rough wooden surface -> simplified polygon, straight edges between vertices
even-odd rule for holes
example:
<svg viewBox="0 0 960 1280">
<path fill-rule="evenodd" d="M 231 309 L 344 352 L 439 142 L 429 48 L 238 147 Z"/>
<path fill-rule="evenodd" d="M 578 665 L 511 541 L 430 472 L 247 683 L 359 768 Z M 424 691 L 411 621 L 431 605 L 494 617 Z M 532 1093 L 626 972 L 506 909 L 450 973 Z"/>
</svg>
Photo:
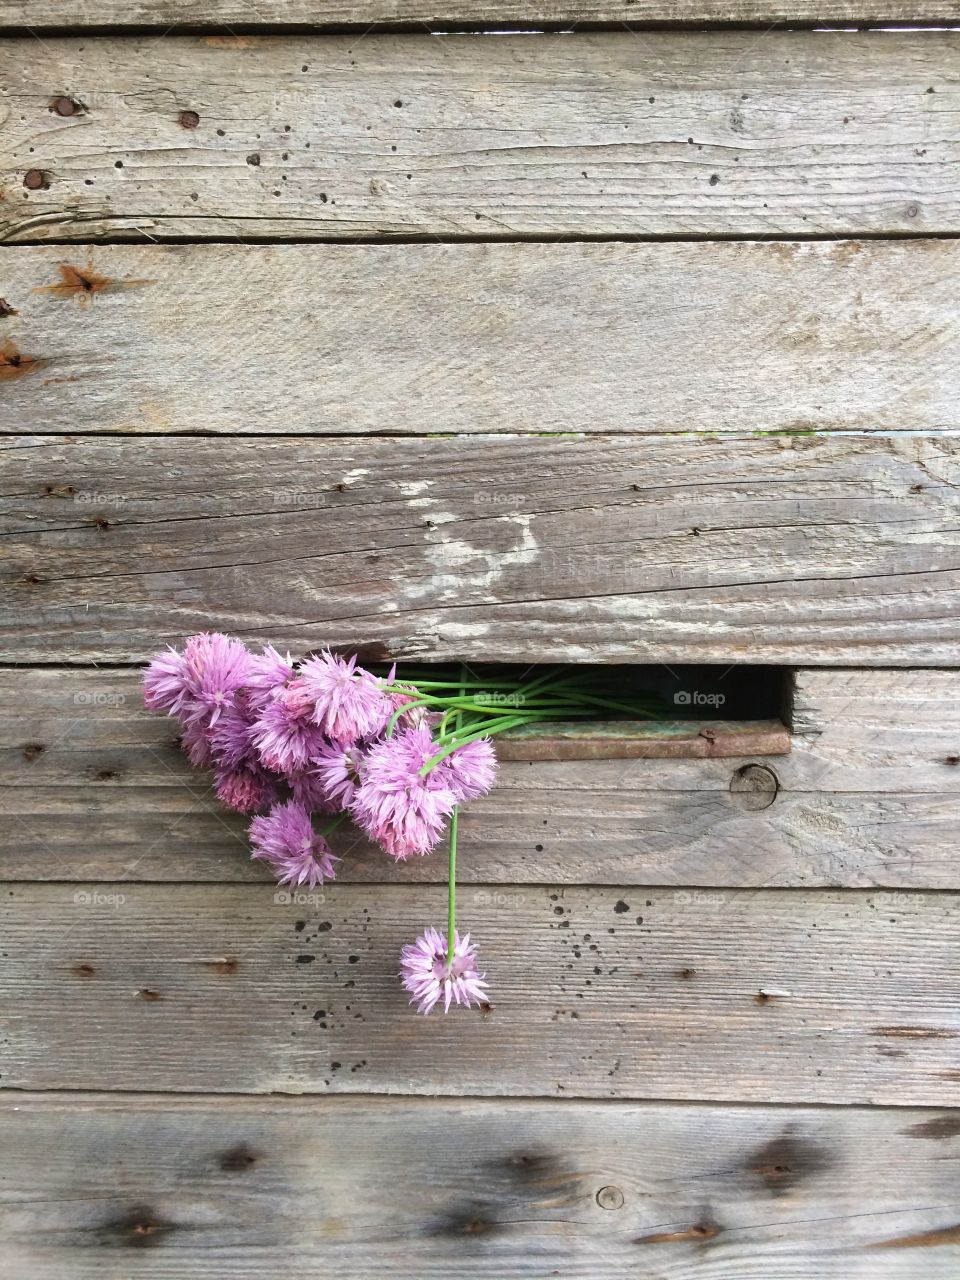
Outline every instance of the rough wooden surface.
<svg viewBox="0 0 960 1280">
<path fill-rule="evenodd" d="M 0 26 L 37 28 L 153 26 L 167 31 L 209 24 L 231 24 L 242 28 L 306 24 L 355 25 L 366 29 L 371 23 L 408 24 L 416 31 L 445 26 L 510 26 L 526 29 L 542 24 L 569 26 L 596 23 L 763 23 L 810 23 L 949 22 L 956 19 L 955 0 L 282 0 L 206 0 L 200 5 L 191 0 L 100 0 L 93 6 L 86 0 L 4 0 L 0 5 Z"/>
<path fill-rule="evenodd" d="M 4 960 L 0 975 L 0 1070 L 5 1087 L 235 1092 L 366 1092 L 952 1105 L 957 1100 L 960 1042 L 955 970 L 960 938 L 960 897 L 946 893 L 870 894 L 857 891 L 732 891 L 623 887 L 471 886 L 459 895 L 459 923 L 476 937 L 491 988 L 491 1008 L 421 1018 L 407 1008 L 397 976 L 400 948 L 427 924 L 445 919 L 446 893 L 440 886 L 325 886 L 316 902 L 291 902 L 268 885 L 105 884 L 8 884 L 0 895 Z"/>
<path fill-rule="evenodd" d="M 960 776 L 960 677 L 943 671 L 801 671 L 797 680 L 795 748 L 789 757 L 768 759 L 603 761 L 503 763 L 495 790 L 463 810 L 460 876 L 464 883 L 532 882 L 728 886 L 881 886 L 891 890 L 960 887 L 956 848 L 956 816 Z M 192 770 L 172 742 L 173 724 L 142 710 L 138 675 L 132 671 L 0 670 L 0 879 L 101 879 L 222 881 L 267 879 L 260 864 L 249 861 L 244 819 L 225 812 L 210 792 L 207 774 Z M 441 855 L 398 867 L 352 833 L 340 832 L 334 839 L 343 860 L 337 875 L 344 882 L 443 881 L 447 870 Z"/>
<path fill-rule="evenodd" d="M 0 208 L 0 240 L 258 236 L 276 237 L 597 235 L 930 233 L 960 230 L 960 83 L 956 75 L 960 36 L 955 33 L 887 35 L 734 33 L 625 35 L 623 30 L 606 35 L 424 38 L 368 35 L 341 39 L 222 37 L 13 40 L 0 46 L 0 81 L 5 85 L 5 200 Z"/>
<path fill-rule="evenodd" d="M 0 431 L 21 433 L 386 434 L 549 432 L 937 431 L 960 428 L 960 370 L 954 337 L 959 323 L 960 241 L 634 244 L 186 246 L 25 247 L 0 258 L 0 289 L 8 307 L 0 322 Z"/>
<path fill-rule="evenodd" d="M 781 438 L 712 440 L 661 437 L 619 441 L 518 438 L 399 440 L 32 439 L 7 450 L 0 487 L 4 503 L 3 661 L 142 661 L 167 640 L 213 627 L 302 652 L 329 643 L 362 650 L 367 656 L 480 660 L 947 665 L 958 653 L 958 445 L 955 438 Z"/>
<path fill-rule="evenodd" d="M 12 1280 L 128 1280 L 132 1274 L 176 1280 L 223 1280 L 223 1276 L 308 1278 L 382 1275 L 394 1280 L 447 1280 L 454 1274 L 510 1280 L 558 1275 L 614 1280 L 638 1273 L 677 1280 L 713 1273 L 748 1280 L 954 1279 L 958 1260 L 955 1172 L 958 1143 L 956 1115 L 929 1110 L 831 1109 L 578 1103 L 574 1102 L 217 1098 L 10 1095 L 0 1106 L 0 1152 L 6 1176 L 0 1195 L 0 1248 Z"/>
</svg>

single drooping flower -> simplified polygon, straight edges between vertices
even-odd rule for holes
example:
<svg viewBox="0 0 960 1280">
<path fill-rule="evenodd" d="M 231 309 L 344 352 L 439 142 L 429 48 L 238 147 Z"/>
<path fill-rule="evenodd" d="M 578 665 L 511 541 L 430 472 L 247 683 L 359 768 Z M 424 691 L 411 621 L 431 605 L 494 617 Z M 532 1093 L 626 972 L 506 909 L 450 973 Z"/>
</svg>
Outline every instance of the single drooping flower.
<svg viewBox="0 0 960 1280">
<path fill-rule="evenodd" d="M 437 749 L 428 729 L 422 726 L 405 730 L 373 746 L 364 757 L 362 778 L 349 807 L 350 814 L 361 828 L 393 857 L 402 861 L 411 855 L 429 853 L 440 839 L 444 825 L 457 803 L 457 798 L 443 777 L 434 770 L 421 777 L 420 771 Z"/>
<path fill-rule="evenodd" d="M 248 704 L 254 712 L 259 712 L 278 693 L 295 678 L 295 670 L 289 652 L 284 658 L 272 645 L 267 645 L 261 654 L 251 656 L 245 687 Z"/>
<path fill-rule="evenodd" d="M 496 758 L 490 738 L 481 738 L 465 744 L 452 752 L 435 766 L 435 770 L 455 795 L 458 803 L 477 798 L 491 790 L 496 774 Z"/>
<path fill-rule="evenodd" d="M 238 812 L 248 814 L 256 813 L 275 801 L 277 797 L 277 789 L 273 779 L 265 770 L 255 765 L 231 770 L 219 770 L 215 778 L 215 788 L 218 798 L 228 807 Z"/>
<path fill-rule="evenodd" d="M 351 803 L 360 780 L 360 774 L 364 756 L 362 749 L 356 746 L 344 746 L 337 744 L 326 744 L 314 757 L 313 770 L 320 788 L 327 802 L 338 809 L 345 809 Z"/>
<path fill-rule="evenodd" d="M 454 946 L 451 964 L 447 965 L 447 941 L 444 934 L 433 928 L 427 928 L 414 944 L 405 946 L 401 954 L 401 977 L 405 988 L 411 995 L 410 1003 L 416 1003 L 419 1013 L 428 1014 L 442 998 L 444 1013 L 448 1012 L 452 1003 L 466 1005 L 486 1003 L 487 998 L 485 976 L 477 971 L 476 947 L 470 945 L 470 934 L 461 939 L 458 931 L 454 930 Z"/>
<path fill-rule="evenodd" d="M 277 876 L 279 884 L 306 886 L 312 889 L 335 876 L 334 864 L 336 860 L 326 840 L 314 830 L 309 812 L 294 799 L 274 806 L 266 816 L 254 817 L 249 829 L 253 850 L 252 857 L 265 861 Z"/>
<path fill-rule="evenodd" d="M 318 656 L 307 660 L 300 665 L 300 677 L 314 704 L 313 719 L 329 739 L 337 743 L 349 745 L 361 739 L 373 737 L 382 731 L 394 708 L 382 690 L 377 679 L 364 669 L 357 667 L 356 654 L 346 660 L 327 651 Z"/>
<path fill-rule="evenodd" d="M 325 745 L 324 735 L 311 718 L 312 705 L 306 696 L 301 681 L 295 681 L 275 695 L 262 709 L 253 725 L 252 740 L 261 761 L 269 768 L 281 773 L 292 773 L 305 769 L 313 758 Z"/>
</svg>

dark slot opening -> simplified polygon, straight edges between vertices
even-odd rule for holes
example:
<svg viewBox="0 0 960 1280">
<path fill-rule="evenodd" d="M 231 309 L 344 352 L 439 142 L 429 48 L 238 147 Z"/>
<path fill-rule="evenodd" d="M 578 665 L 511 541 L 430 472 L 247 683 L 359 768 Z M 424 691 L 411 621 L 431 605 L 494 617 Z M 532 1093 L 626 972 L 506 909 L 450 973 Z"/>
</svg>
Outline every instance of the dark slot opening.
<svg viewBox="0 0 960 1280">
<path fill-rule="evenodd" d="M 598 698 L 615 703 L 638 703 L 640 714 L 598 705 L 596 719 L 563 719 L 516 727 L 497 737 L 497 751 L 502 759 L 522 760 L 685 757 L 728 757 L 784 754 L 790 751 L 789 712 L 793 675 L 788 668 L 754 665 L 707 665 L 491 664 L 472 662 L 465 668 L 477 698 L 502 698 L 501 688 L 549 673 L 560 677 L 569 672 L 587 675 Z M 397 672 L 398 679 L 455 679 L 462 669 L 455 664 L 400 663 Z M 481 688 L 489 680 L 489 691 Z"/>
</svg>

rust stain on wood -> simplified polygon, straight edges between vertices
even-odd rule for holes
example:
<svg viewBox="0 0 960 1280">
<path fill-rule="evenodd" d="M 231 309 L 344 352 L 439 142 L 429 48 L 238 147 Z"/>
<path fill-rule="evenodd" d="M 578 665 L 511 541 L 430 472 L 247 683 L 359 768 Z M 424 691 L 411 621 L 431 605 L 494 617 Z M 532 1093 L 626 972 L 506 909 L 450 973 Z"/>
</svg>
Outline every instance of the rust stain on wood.
<svg viewBox="0 0 960 1280">
<path fill-rule="evenodd" d="M 941 1140 L 960 1136 L 960 1112 L 948 1112 L 926 1121 L 909 1126 L 901 1132 L 910 1136 L 933 1140 Z"/>
<path fill-rule="evenodd" d="M 790 754 L 791 734 L 780 720 L 746 722 L 658 721 L 639 722 L 633 721 L 561 722 L 531 726 L 509 731 L 498 739 L 498 757 L 511 761 L 562 761 L 619 759 L 728 758 Z"/>
<path fill-rule="evenodd" d="M 719 1225 L 709 1220 L 703 1220 L 687 1228 L 675 1231 L 660 1232 L 646 1236 L 639 1237 L 634 1240 L 634 1244 L 647 1245 L 678 1243 L 688 1241 L 694 1241 L 707 1242 L 717 1237 L 722 1230 Z"/>
<path fill-rule="evenodd" d="M 9 340 L 0 345 L 0 381 L 12 380 L 30 373 L 43 366 L 46 362 L 42 359 L 22 353 L 13 341 Z"/>
<path fill-rule="evenodd" d="M 882 1250 L 924 1248 L 960 1244 L 960 1223 L 951 1226 L 893 1238 L 889 1240 L 878 1242 L 867 1247 L 873 1250 Z"/>
<path fill-rule="evenodd" d="M 83 302 L 99 293 L 120 288 L 138 287 L 157 283 L 152 279 L 115 280 L 98 272 L 89 264 L 82 269 L 68 263 L 60 263 L 58 267 L 61 278 L 59 283 L 35 287 L 33 293 L 48 293 L 61 297 L 76 297 Z"/>
<path fill-rule="evenodd" d="M 891 1025 L 874 1027 L 873 1034 L 880 1036 L 892 1038 L 921 1039 L 949 1039 L 956 1038 L 956 1033 L 947 1029 L 908 1025 Z"/>
</svg>

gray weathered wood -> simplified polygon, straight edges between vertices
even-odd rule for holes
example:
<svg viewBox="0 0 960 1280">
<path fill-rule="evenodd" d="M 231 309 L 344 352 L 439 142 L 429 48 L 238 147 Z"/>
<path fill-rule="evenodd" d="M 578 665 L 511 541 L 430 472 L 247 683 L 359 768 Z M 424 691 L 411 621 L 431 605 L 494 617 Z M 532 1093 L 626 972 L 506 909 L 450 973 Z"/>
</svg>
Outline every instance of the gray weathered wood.
<svg viewBox="0 0 960 1280">
<path fill-rule="evenodd" d="M 937 431 L 960 428 L 960 368 L 953 336 L 960 324 L 960 242 L 930 241 L 828 243 L 193 246 L 23 247 L 0 258 L 0 294 L 15 314 L 0 317 L 0 431 L 294 434 L 556 432 Z M 509 494 L 490 495 L 488 514 L 510 513 Z"/>
<path fill-rule="evenodd" d="M 0 1257 L 11 1280 L 129 1280 L 132 1274 L 191 1280 L 276 1276 L 297 1280 L 383 1275 L 395 1280 L 445 1280 L 457 1274 L 506 1280 L 568 1274 L 613 1280 L 638 1273 L 691 1280 L 705 1270 L 743 1280 L 954 1280 L 958 1260 L 956 1187 L 957 1113 L 922 1110 L 509 1101 L 382 1099 L 281 1099 L 9 1094 L 0 1105 L 0 1153 L 6 1177 L 0 1196 Z"/>
<path fill-rule="evenodd" d="M 19 40 L 0 44 L 0 81 L 7 88 L 0 239 L 90 240 L 105 234 L 132 238 L 474 236 L 934 233 L 960 230 L 960 35 L 953 33 L 891 35 L 752 32 L 630 35 L 621 30 L 612 34 L 426 38 L 366 35 L 346 38 L 167 37 Z M 794 341 L 804 350 L 811 335 L 794 327 Z M 706 284 L 696 300 L 702 305 L 713 293 Z"/>
<path fill-rule="evenodd" d="M 5 507 L 1 661 L 143 661 L 166 640 L 213 627 L 303 651 L 328 644 L 361 649 L 367 656 L 481 660 L 950 665 L 959 653 L 958 446 L 956 438 L 548 439 L 506 437 L 477 440 L 125 439 L 37 439 L 6 450 L 0 493 Z"/>
<path fill-rule="evenodd" d="M 302 24 L 357 25 L 365 29 L 372 23 L 408 24 L 416 31 L 449 25 L 510 25 L 524 29 L 541 24 L 627 23 L 640 24 L 645 22 L 706 24 L 711 22 L 776 23 L 811 23 L 950 22 L 956 20 L 955 0 L 282 0 L 205 0 L 201 5 L 192 0 L 96 0 L 4 0 L 0 5 L 0 26 L 40 28 L 154 26 L 168 31 L 198 25 L 227 23 L 245 27 L 268 23 L 271 27 Z"/>
<path fill-rule="evenodd" d="M 441 886 L 325 886 L 317 903 L 288 901 L 267 885 L 138 885 L 122 882 L 95 885 L 11 884 L 0 895 L 4 959 L 0 974 L 0 1072 L 7 1087 L 36 1088 L 529 1095 L 945 1105 L 957 1102 L 960 1028 L 955 972 L 960 936 L 960 897 L 943 893 L 867 894 L 862 892 L 469 886 L 459 897 L 459 925 L 473 932 L 491 988 L 491 1008 L 425 1018 L 409 1009 L 396 977 L 401 947 L 426 925 L 445 920 L 446 894 Z"/>
<path fill-rule="evenodd" d="M 960 889 L 956 844 L 960 741 L 960 675 L 939 671 L 840 671 L 800 671 L 795 706 L 797 736 L 792 756 L 772 759 L 503 762 L 494 792 L 463 809 L 460 876 L 463 883 L 524 882 L 699 885 L 732 887 L 837 885 Z M 192 770 L 172 742 L 173 724 L 143 711 L 137 673 L 44 669 L 0 672 L 0 879 L 262 880 L 266 872 L 249 859 L 244 820 L 223 810 L 209 790 L 208 775 Z M 398 867 L 349 831 L 333 837 L 342 861 L 340 881 L 444 881 L 447 866 L 440 855 Z M 735 789 L 745 770 L 750 778 L 775 780 L 779 790 L 742 793 Z"/>
</svg>

